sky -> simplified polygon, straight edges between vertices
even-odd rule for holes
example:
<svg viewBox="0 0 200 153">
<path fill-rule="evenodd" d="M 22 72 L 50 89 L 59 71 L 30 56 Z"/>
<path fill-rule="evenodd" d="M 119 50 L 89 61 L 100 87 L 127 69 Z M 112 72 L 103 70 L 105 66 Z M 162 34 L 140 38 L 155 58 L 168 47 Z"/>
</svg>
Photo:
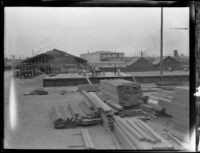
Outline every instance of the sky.
<svg viewBox="0 0 200 153">
<path fill-rule="evenodd" d="M 42 53 L 53 49 L 57 49 L 78 56 L 83 53 L 105 50 L 125 53 L 125 56 L 133 56 L 138 55 L 141 50 L 145 52 L 147 56 L 156 56 L 160 55 L 160 39 L 161 17 L 161 8 L 157 7 L 158 8 L 118 7 L 61 7 L 7 7 L 5 10 L 4 48 L 4 55 L 9 58 L 13 53 L 16 58 L 31 57 L 34 52 Z M 174 49 L 178 50 L 179 54 L 189 55 L 189 29 L 185 30 L 176 30 L 171 28 L 189 28 L 189 9 L 187 6 L 182 8 L 164 8 L 163 21 L 163 55 L 172 55 Z"/>
</svg>

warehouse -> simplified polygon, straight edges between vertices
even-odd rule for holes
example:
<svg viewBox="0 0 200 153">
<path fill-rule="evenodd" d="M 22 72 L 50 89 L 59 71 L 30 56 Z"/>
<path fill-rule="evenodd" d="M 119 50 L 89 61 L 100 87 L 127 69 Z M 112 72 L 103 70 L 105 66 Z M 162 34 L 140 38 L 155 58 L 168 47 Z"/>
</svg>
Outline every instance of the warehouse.
<svg viewBox="0 0 200 153">
<path fill-rule="evenodd" d="M 150 62 L 149 58 L 145 57 L 133 57 L 131 61 L 127 63 L 127 65 L 125 69 L 124 70 L 124 71 L 129 72 L 138 72 L 149 71 L 153 71 L 154 69 L 154 65 Z"/>
<path fill-rule="evenodd" d="M 138 72 L 149 71 L 153 71 L 154 69 L 154 65 L 152 64 L 150 59 L 148 58 L 150 57 L 133 57 L 129 58 L 129 60 L 124 60 L 128 62 L 124 62 L 123 66 L 121 63 L 121 65 L 117 64 L 114 65 L 109 67 L 105 67 L 101 68 L 102 71 L 107 72 L 114 71 L 116 65 L 117 69 L 120 69 L 120 71 L 125 72 Z"/>
<path fill-rule="evenodd" d="M 86 68 L 87 64 L 87 61 L 79 57 L 74 56 L 62 51 L 55 49 L 48 51 L 45 53 L 40 54 L 36 56 L 30 58 L 23 61 L 20 69 L 20 77 L 35 76 L 39 72 L 47 74 L 52 74 L 72 72 L 77 72 L 84 68 Z"/>
<path fill-rule="evenodd" d="M 170 70 L 183 70 L 183 67 L 180 62 L 169 56 L 164 56 L 163 59 L 163 70 L 169 71 Z M 156 57 L 152 63 L 153 63 L 154 67 L 155 70 L 159 70 L 160 68 L 160 57 Z"/>
<path fill-rule="evenodd" d="M 85 54 L 81 54 L 80 57 L 88 61 L 88 64 L 92 65 L 90 66 L 101 67 L 112 67 L 116 65 L 121 66 L 123 66 L 125 62 L 124 61 L 124 53 L 121 53 L 109 51 L 98 51 L 90 53 L 89 52 Z"/>
</svg>

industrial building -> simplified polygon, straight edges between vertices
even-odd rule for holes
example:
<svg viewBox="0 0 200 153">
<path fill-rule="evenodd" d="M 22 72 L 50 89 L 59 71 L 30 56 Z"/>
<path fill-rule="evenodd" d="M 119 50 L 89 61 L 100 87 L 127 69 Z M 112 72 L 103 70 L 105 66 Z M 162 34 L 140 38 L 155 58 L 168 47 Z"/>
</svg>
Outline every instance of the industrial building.
<svg viewBox="0 0 200 153">
<path fill-rule="evenodd" d="M 124 53 L 113 52 L 109 51 L 96 51 L 96 52 L 81 54 L 80 57 L 88 61 L 88 64 L 92 66 L 99 67 L 112 67 L 116 65 L 116 66 L 121 67 L 121 66 L 123 67 L 125 63 L 124 60 Z"/>
<path fill-rule="evenodd" d="M 163 56 L 163 60 L 162 61 L 163 65 L 163 69 L 164 71 L 175 70 L 182 70 L 184 69 L 182 64 L 178 61 L 172 57 L 170 56 Z M 159 70 L 160 68 L 160 57 L 156 57 L 152 63 L 154 64 L 154 68 L 155 70 Z"/>
<path fill-rule="evenodd" d="M 73 72 L 77 72 L 84 68 L 87 68 L 87 60 L 81 58 L 56 49 L 55 49 L 48 51 L 45 53 L 40 54 L 36 56 L 29 58 L 23 61 L 22 62 L 19 74 L 19 77 L 23 77 L 34 76 L 39 72 L 47 74 L 52 74 Z"/>
</svg>

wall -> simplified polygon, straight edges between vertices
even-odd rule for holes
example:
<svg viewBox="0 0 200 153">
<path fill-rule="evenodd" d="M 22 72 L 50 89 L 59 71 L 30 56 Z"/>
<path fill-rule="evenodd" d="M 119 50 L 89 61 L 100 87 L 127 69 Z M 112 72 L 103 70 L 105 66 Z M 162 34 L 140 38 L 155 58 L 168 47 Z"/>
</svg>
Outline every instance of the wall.
<svg viewBox="0 0 200 153">
<path fill-rule="evenodd" d="M 100 53 L 91 53 L 87 54 L 81 54 L 80 57 L 88 61 L 88 63 L 96 63 L 100 62 Z"/>
</svg>

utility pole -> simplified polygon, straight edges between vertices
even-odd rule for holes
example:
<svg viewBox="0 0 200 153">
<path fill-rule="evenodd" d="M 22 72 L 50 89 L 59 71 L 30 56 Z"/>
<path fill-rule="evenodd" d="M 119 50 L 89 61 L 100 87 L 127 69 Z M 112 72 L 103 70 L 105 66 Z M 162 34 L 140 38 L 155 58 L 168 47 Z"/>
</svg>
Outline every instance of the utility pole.
<svg viewBox="0 0 200 153">
<path fill-rule="evenodd" d="M 161 7 L 161 34 L 160 38 L 161 36 L 160 47 L 160 72 L 161 80 L 162 82 L 163 68 L 163 7 Z"/>
</svg>

